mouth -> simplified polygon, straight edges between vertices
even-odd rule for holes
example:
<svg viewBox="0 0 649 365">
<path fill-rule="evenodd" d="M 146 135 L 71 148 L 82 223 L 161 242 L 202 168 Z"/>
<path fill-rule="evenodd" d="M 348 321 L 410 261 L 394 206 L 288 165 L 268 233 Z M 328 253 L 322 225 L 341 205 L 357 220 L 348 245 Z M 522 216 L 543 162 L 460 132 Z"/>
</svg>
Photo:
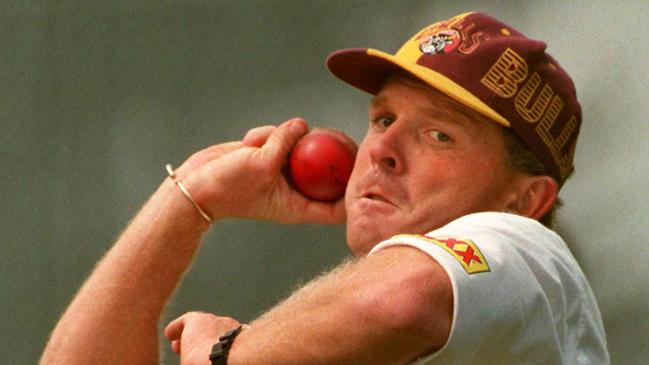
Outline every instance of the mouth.
<svg viewBox="0 0 649 365">
<path fill-rule="evenodd" d="M 362 197 L 367 199 L 380 201 L 388 203 L 390 202 L 382 196 L 377 194 L 371 193 L 369 193 L 362 196 Z"/>
<path fill-rule="evenodd" d="M 362 198 L 370 200 L 374 202 L 378 202 L 388 204 L 394 206 L 395 206 L 395 204 L 387 198 L 384 196 L 376 193 L 370 192 L 371 193 L 363 194 Z"/>
</svg>

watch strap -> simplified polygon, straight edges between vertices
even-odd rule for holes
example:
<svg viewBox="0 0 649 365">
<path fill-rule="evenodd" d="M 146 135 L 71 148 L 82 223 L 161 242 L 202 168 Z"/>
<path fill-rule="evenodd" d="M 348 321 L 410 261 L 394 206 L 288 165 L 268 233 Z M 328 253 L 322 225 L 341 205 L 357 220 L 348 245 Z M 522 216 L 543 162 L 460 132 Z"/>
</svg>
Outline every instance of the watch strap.
<svg viewBox="0 0 649 365">
<path fill-rule="evenodd" d="M 219 337 L 219 342 L 215 343 L 212 348 L 212 351 L 209 357 L 212 365 L 226 365 L 230 349 L 234 340 L 238 334 L 242 331 L 243 327 L 242 325 L 238 326 L 238 327 L 228 331 Z"/>
</svg>

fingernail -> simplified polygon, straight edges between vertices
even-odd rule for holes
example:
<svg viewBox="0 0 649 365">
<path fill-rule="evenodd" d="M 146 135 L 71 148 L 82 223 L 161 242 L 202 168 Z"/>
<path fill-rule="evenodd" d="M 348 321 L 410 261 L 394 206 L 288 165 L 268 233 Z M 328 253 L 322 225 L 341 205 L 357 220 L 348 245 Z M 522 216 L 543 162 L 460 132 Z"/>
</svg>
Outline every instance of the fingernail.
<svg viewBox="0 0 649 365">
<path fill-rule="evenodd" d="M 306 123 L 302 120 L 294 120 L 290 122 L 289 128 L 292 133 L 300 133 L 305 129 L 306 125 Z"/>
</svg>

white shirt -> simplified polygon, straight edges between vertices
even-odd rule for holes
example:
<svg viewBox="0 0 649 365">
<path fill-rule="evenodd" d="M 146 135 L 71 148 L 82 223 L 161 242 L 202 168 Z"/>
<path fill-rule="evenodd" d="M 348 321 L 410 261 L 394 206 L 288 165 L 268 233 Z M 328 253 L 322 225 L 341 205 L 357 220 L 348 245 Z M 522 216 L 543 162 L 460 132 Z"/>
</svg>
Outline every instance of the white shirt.
<svg viewBox="0 0 649 365">
<path fill-rule="evenodd" d="M 467 215 L 425 235 L 398 235 L 377 245 L 370 253 L 395 245 L 412 246 L 428 254 L 444 268 L 453 284 L 454 309 L 451 333 L 444 347 L 432 355 L 418 360 L 416 364 L 605 364 L 610 362 L 600 313 L 592 291 L 582 271 L 562 239 L 537 221 L 511 214 L 490 212 Z"/>
</svg>

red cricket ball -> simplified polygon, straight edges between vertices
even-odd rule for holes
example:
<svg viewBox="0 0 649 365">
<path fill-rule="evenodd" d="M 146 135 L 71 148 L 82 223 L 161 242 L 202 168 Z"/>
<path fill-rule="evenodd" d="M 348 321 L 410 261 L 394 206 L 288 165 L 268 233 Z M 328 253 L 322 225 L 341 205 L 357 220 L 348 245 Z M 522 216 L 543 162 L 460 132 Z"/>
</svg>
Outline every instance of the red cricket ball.
<svg viewBox="0 0 649 365">
<path fill-rule="evenodd" d="M 357 149 L 355 142 L 342 132 L 333 129 L 317 128 L 309 132 L 298 141 L 291 152 L 289 159 L 289 172 L 291 180 L 296 189 L 309 198 L 321 201 L 334 201 L 344 196 L 346 186 L 353 168 Z"/>
</svg>

